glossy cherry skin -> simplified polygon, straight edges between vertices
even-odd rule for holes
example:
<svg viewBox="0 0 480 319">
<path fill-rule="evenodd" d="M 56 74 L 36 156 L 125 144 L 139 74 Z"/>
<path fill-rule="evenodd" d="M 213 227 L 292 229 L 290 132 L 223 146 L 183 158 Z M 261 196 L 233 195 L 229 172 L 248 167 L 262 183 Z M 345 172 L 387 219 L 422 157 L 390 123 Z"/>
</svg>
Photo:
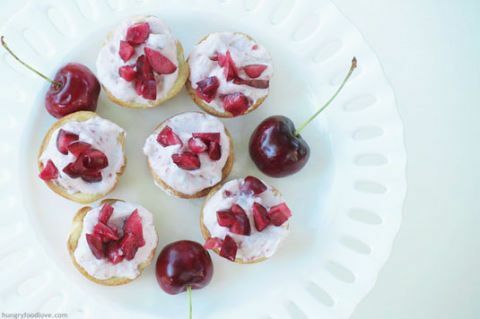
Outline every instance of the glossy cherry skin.
<svg viewBox="0 0 480 319">
<path fill-rule="evenodd" d="M 48 112 L 54 117 L 59 118 L 78 111 L 95 111 L 97 107 L 97 103 L 100 91 L 100 85 L 95 75 L 91 72 L 89 68 L 81 64 L 75 63 L 69 63 L 61 68 L 55 75 L 54 81 L 61 84 L 61 86 L 51 85 L 45 97 L 45 105 Z"/>
<path fill-rule="evenodd" d="M 161 288 L 166 292 L 170 294 L 177 294 L 185 291 L 189 285 L 193 289 L 199 289 L 205 287 L 211 280 L 213 273 L 213 264 L 210 256 L 203 246 L 195 242 L 186 240 L 182 240 L 170 244 L 164 247 L 157 259 L 156 266 L 156 278 Z"/>
<path fill-rule="evenodd" d="M 310 152 L 310 148 L 304 139 L 300 136 L 295 136 L 295 127 L 292 121 L 288 118 L 284 116 L 270 116 L 258 125 L 251 136 L 249 148 L 250 156 L 260 171 L 269 176 L 274 177 L 284 177 L 295 173 L 304 167 L 309 158 Z"/>
</svg>

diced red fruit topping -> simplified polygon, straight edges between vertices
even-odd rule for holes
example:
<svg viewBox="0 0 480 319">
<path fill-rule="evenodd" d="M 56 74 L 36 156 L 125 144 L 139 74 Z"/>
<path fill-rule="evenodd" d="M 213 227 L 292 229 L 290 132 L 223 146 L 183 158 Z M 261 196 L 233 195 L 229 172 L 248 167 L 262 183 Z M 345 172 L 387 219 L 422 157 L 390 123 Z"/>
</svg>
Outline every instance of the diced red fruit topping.
<svg viewBox="0 0 480 319">
<path fill-rule="evenodd" d="M 234 213 L 230 210 L 220 210 L 222 211 L 217 211 L 217 221 L 220 226 L 225 227 L 230 227 L 234 224 L 235 220 L 235 218 Z"/>
<path fill-rule="evenodd" d="M 242 93 L 238 92 L 236 93 L 230 94 L 223 96 L 223 103 L 224 109 L 232 114 L 232 115 L 237 116 L 242 114 L 246 112 L 250 106 L 250 104 L 249 99 Z"/>
<path fill-rule="evenodd" d="M 142 55 L 137 58 L 136 64 L 136 68 L 137 72 L 136 75 L 135 89 L 137 94 L 145 98 L 145 99 L 154 100 L 156 99 L 157 91 L 157 86 L 152 68 L 148 60 L 145 56 L 146 55 Z"/>
<path fill-rule="evenodd" d="M 148 23 L 144 22 L 142 23 L 138 23 L 131 26 L 127 29 L 126 37 L 126 41 L 133 45 L 138 45 L 144 43 L 147 39 L 150 33 L 150 28 Z"/>
<path fill-rule="evenodd" d="M 93 234 L 99 236 L 102 240 L 104 242 L 114 241 L 119 239 L 119 236 L 116 230 L 103 223 L 99 222 L 94 226 L 93 233 Z"/>
<path fill-rule="evenodd" d="M 178 144 L 178 145 L 182 145 L 182 141 L 180 139 L 173 131 L 169 126 L 165 126 L 160 132 L 157 137 L 157 139 L 156 139 L 158 143 L 165 147 Z"/>
<path fill-rule="evenodd" d="M 179 167 L 185 170 L 195 170 L 199 168 L 200 168 L 201 164 L 198 156 L 195 154 L 191 152 L 182 152 L 184 153 L 177 154 L 173 154 L 172 157 L 172 161 Z"/>
<path fill-rule="evenodd" d="M 227 81 L 230 81 L 237 77 L 238 77 L 238 71 L 236 66 L 231 56 L 231 54 L 229 50 L 228 49 L 225 55 L 220 54 L 216 55 L 218 56 L 218 64 L 222 67 L 224 68 L 225 78 L 226 76 Z"/>
<path fill-rule="evenodd" d="M 121 58 L 124 62 L 128 61 L 134 54 L 135 50 L 134 48 L 129 42 L 125 41 L 120 41 L 119 54 Z"/>
<path fill-rule="evenodd" d="M 260 194 L 267 190 L 267 186 L 261 181 L 257 178 L 253 176 L 249 176 L 245 177 L 243 182 L 240 187 L 240 191 L 243 193 L 252 193 L 256 195 Z"/>
<path fill-rule="evenodd" d="M 151 66 L 148 60 L 145 56 L 146 55 L 142 55 L 137 58 L 136 63 L 136 68 L 139 80 L 147 80 L 154 79 L 154 74 Z"/>
<path fill-rule="evenodd" d="M 153 70 L 159 74 L 169 74 L 173 73 L 177 70 L 177 66 L 169 59 L 165 56 L 159 51 L 146 47 L 143 49 L 148 60 L 153 69 Z"/>
<path fill-rule="evenodd" d="M 39 176 L 42 180 L 47 181 L 55 179 L 58 177 L 58 170 L 55 165 L 51 160 L 48 160 L 46 164 L 43 168 L 39 175 Z"/>
<path fill-rule="evenodd" d="M 218 79 L 216 76 L 212 76 L 200 81 L 195 84 L 197 84 L 196 93 L 197 95 L 208 103 L 212 101 L 215 97 L 219 86 L 220 84 Z"/>
<path fill-rule="evenodd" d="M 206 143 L 211 142 L 209 141 L 213 142 L 220 143 L 220 133 L 204 132 L 206 133 L 192 133 L 192 136 L 198 138 L 199 138 Z"/>
<path fill-rule="evenodd" d="M 79 177 L 83 178 L 81 179 L 88 183 L 93 183 L 102 181 L 102 175 L 100 171 L 86 171 Z"/>
<path fill-rule="evenodd" d="M 288 220 L 292 215 L 290 210 L 286 204 L 285 203 L 281 203 L 270 208 L 269 212 L 268 213 L 268 217 L 273 225 L 278 226 L 280 226 Z"/>
<path fill-rule="evenodd" d="M 134 234 L 130 233 L 128 233 L 124 235 L 120 241 L 119 245 L 124 255 L 127 260 L 132 260 L 134 257 L 139 247 L 140 247 L 138 243 L 137 238 Z"/>
<path fill-rule="evenodd" d="M 119 73 L 120 77 L 129 82 L 133 81 L 136 77 L 136 72 L 134 66 L 133 66 L 126 65 L 119 68 Z"/>
<path fill-rule="evenodd" d="M 157 95 L 157 85 L 156 81 L 152 79 L 153 80 L 144 80 L 139 87 L 138 92 L 140 92 L 139 95 L 148 100 L 155 100 Z"/>
<path fill-rule="evenodd" d="M 79 178 L 86 170 L 81 159 L 77 158 L 77 160 L 68 164 L 68 165 L 63 168 L 63 172 L 72 178 Z"/>
<path fill-rule="evenodd" d="M 209 144 L 208 149 L 208 154 L 210 159 L 214 161 L 216 161 L 220 159 L 221 157 L 221 147 L 219 143 L 211 141 Z"/>
<path fill-rule="evenodd" d="M 268 214 L 266 208 L 260 204 L 256 202 L 255 201 L 252 208 L 255 227 L 259 232 L 263 231 L 270 223 L 270 221 L 267 214 Z"/>
<path fill-rule="evenodd" d="M 193 153 L 198 154 L 207 151 L 208 148 L 206 144 L 199 138 L 193 137 L 188 140 L 188 147 Z"/>
<path fill-rule="evenodd" d="M 266 65 L 258 64 L 251 64 L 253 65 L 248 65 L 243 68 L 243 69 L 247 75 L 251 78 L 258 78 L 267 68 L 267 66 Z"/>
<path fill-rule="evenodd" d="M 115 265 L 116 264 L 120 263 L 125 258 L 123 250 L 120 249 L 120 245 L 118 241 L 111 241 L 106 244 L 106 248 L 105 252 L 106 256 L 111 263 Z"/>
<path fill-rule="evenodd" d="M 208 58 L 212 61 L 218 61 L 218 57 L 219 57 L 218 53 L 216 53 L 214 54 Z"/>
<path fill-rule="evenodd" d="M 236 84 L 243 85 L 245 85 L 256 88 L 263 89 L 269 88 L 269 80 L 253 79 L 246 79 L 236 78 L 232 81 Z"/>
<path fill-rule="evenodd" d="M 225 190 L 224 193 L 224 197 L 228 197 L 232 196 L 232 192 L 228 190 Z"/>
<path fill-rule="evenodd" d="M 57 136 L 56 144 L 58 151 L 65 155 L 68 154 L 68 146 L 79 139 L 79 135 L 60 129 Z"/>
<path fill-rule="evenodd" d="M 205 243 L 204 246 L 205 249 L 214 249 L 219 248 L 221 247 L 223 242 L 220 238 L 216 237 L 210 237 L 212 238 L 208 238 Z"/>
<path fill-rule="evenodd" d="M 82 159 L 84 167 L 90 170 L 100 170 L 108 166 L 108 159 L 106 155 L 102 152 L 96 149 L 89 149 L 81 154 L 80 156 Z"/>
<path fill-rule="evenodd" d="M 258 45 L 256 44 L 255 44 L 252 46 L 252 50 L 257 50 L 258 49 Z"/>
<path fill-rule="evenodd" d="M 143 235 L 142 221 L 137 209 L 135 209 L 132 213 L 125 221 L 123 227 L 124 234 L 133 234 L 137 239 L 137 243 L 139 247 L 141 247 L 146 244 L 145 243 Z"/>
<path fill-rule="evenodd" d="M 89 246 L 93 254 L 97 259 L 101 259 L 105 257 L 105 247 L 101 237 L 97 235 L 93 234 L 86 234 L 86 239 Z"/>
<path fill-rule="evenodd" d="M 110 218 L 112 214 L 114 209 L 113 208 L 109 203 L 105 203 L 102 207 L 99 214 L 98 221 L 102 223 L 107 224 L 107 223 Z"/>
<path fill-rule="evenodd" d="M 221 246 L 220 252 L 220 256 L 221 256 L 231 261 L 235 261 L 237 252 L 237 245 L 233 238 L 228 235 L 226 235 Z"/>
<path fill-rule="evenodd" d="M 236 204 L 234 204 L 231 209 L 232 213 L 234 214 L 235 220 L 235 221 L 230 228 L 229 227 L 230 232 L 241 235 L 249 236 L 251 233 L 251 229 L 249 220 L 245 212 L 242 207 Z"/>
<path fill-rule="evenodd" d="M 68 146 L 68 151 L 76 157 L 80 156 L 83 153 L 91 148 L 91 146 L 90 144 L 85 142 L 77 141 L 78 142 L 74 142 L 69 145 Z"/>
</svg>

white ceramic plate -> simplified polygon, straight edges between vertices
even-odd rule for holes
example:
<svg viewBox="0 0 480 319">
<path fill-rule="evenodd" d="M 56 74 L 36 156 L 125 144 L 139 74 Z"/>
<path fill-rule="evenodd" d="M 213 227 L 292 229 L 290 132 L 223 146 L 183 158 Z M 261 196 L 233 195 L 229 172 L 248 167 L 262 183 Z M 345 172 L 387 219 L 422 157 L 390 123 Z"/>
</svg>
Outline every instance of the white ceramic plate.
<svg viewBox="0 0 480 319">
<path fill-rule="evenodd" d="M 22 57 L 51 75 L 63 64 L 70 61 L 85 63 L 93 69 L 96 55 L 106 35 L 122 18 L 139 13 L 155 14 L 167 21 L 188 52 L 201 37 L 212 31 L 242 31 L 250 34 L 270 50 L 274 59 L 275 73 L 270 96 L 262 107 L 247 116 L 223 121 L 234 135 L 236 159 L 231 178 L 252 174 L 260 176 L 281 190 L 294 213 L 291 223 L 291 234 L 277 254 L 267 262 L 254 265 L 236 265 L 214 255 L 215 277 L 207 288 L 194 292 L 194 318 L 346 318 L 374 284 L 378 272 L 386 260 L 400 223 L 405 190 L 405 155 L 401 122 L 397 113 L 393 93 L 374 54 L 359 33 L 330 2 L 322 0 L 154 1 L 118 0 L 100 1 L 86 0 L 68 1 L 34 0 L 11 19 L 4 31 L 10 45 Z M 171 318 L 186 318 L 186 295 L 169 296 L 157 287 L 152 265 L 136 282 L 120 287 L 103 287 L 89 282 L 73 268 L 66 249 L 66 240 L 73 215 L 80 206 L 56 196 L 37 178 L 36 155 L 41 139 L 54 120 L 44 111 L 43 98 L 48 85 L 17 64 L 1 50 L 0 97 L 2 112 L 0 119 L 0 268 L 0 309 L 15 311 L 60 311 L 69 313 L 71 317 L 103 318 L 108 314 L 120 317 Z M 160 246 L 181 238 L 202 241 L 198 225 L 199 211 L 202 200 L 182 200 L 168 197 L 154 186 L 141 150 L 146 137 L 157 124 L 173 114 L 198 109 L 184 91 L 177 98 L 153 110 L 129 110 L 115 106 L 101 94 L 98 113 L 116 122 L 127 130 L 127 168 L 118 188 L 111 196 L 141 203 L 155 214 Z M 359 68 L 333 105 L 305 131 L 304 137 L 311 146 L 312 156 L 306 168 L 296 175 L 281 179 L 266 178 L 253 165 L 248 157 L 247 143 L 253 128 L 268 115 L 285 114 L 298 124 L 308 117 L 336 88 L 347 70 L 353 55 L 359 59 Z"/>
</svg>

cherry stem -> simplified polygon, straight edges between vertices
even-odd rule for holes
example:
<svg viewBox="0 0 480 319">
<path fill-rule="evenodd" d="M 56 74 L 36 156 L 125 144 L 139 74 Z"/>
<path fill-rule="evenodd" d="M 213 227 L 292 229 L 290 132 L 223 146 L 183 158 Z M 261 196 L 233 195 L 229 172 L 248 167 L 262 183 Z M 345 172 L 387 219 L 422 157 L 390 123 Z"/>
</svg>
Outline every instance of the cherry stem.
<svg viewBox="0 0 480 319">
<path fill-rule="evenodd" d="M 192 313 L 192 289 L 190 285 L 188 287 L 187 285 L 187 289 L 189 308 L 189 319 L 190 319 L 194 318 L 192 316 L 193 311 Z"/>
<path fill-rule="evenodd" d="M 51 79 L 42 73 L 32 67 L 20 59 L 8 46 L 4 39 L 4 38 L 3 34 L 0 38 L 1 44 L 13 58 L 19 62 L 24 66 L 38 75 L 49 82 L 54 86 L 58 88 L 59 88 L 63 85 L 62 84 L 58 82 Z"/>
<path fill-rule="evenodd" d="M 326 108 L 330 105 L 330 104 L 336 97 L 343 88 L 350 77 L 354 70 L 357 66 L 357 59 L 353 56 L 350 69 L 340 86 L 331 98 L 319 109 L 305 122 L 295 131 L 295 136 L 299 136 L 302 130 L 312 121 Z"/>
</svg>

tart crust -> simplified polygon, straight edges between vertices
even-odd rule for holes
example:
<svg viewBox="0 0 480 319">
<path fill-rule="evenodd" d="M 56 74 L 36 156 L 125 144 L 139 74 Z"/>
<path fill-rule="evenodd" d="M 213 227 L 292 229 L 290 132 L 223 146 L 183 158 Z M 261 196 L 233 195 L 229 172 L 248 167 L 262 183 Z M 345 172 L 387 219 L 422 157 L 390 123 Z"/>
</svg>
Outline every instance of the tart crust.
<svg viewBox="0 0 480 319">
<path fill-rule="evenodd" d="M 185 83 L 189 76 L 189 70 L 188 66 L 184 57 L 184 51 L 181 44 L 177 39 L 177 59 L 179 64 L 178 67 L 178 76 L 174 84 L 166 96 L 162 99 L 157 100 L 153 101 L 147 101 L 146 103 L 130 102 L 125 101 L 120 99 L 115 96 L 102 84 L 103 89 L 109 99 L 116 104 L 128 108 L 150 108 L 158 106 L 166 101 L 171 99 L 179 93 L 183 88 Z M 106 41 L 108 42 L 111 37 L 110 33 Z"/>
<path fill-rule="evenodd" d="M 126 165 L 127 160 L 125 154 L 125 131 L 117 136 L 118 141 L 121 145 L 124 156 L 124 163 L 119 172 L 116 173 L 116 180 L 114 185 L 110 189 L 103 193 L 90 194 L 86 194 L 78 192 L 73 194 L 68 193 L 66 189 L 52 181 L 45 181 L 45 182 L 49 188 L 59 195 L 67 199 L 83 204 L 87 204 L 100 199 L 112 191 L 116 186 L 118 184 L 119 178 L 122 175 Z M 54 132 L 65 124 L 70 121 L 77 121 L 82 122 L 98 116 L 95 112 L 83 111 L 79 111 L 66 116 L 54 123 L 48 131 L 43 140 L 40 147 L 37 158 L 39 171 L 43 171 L 43 165 L 39 158 L 46 148 Z"/>
<path fill-rule="evenodd" d="M 139 275 L 133 279 L 124 277 L 114 277 L 106 279 L 99 279 L 92 276 L 76 261 L 74 254 L 78 244 L 78 241 L 82 232 L 83 226 L 83 221 L 86 215 L 93 207 L 86 206 L 77 211 L 73 219 L 72 228 L 67 241 L 67 248 L 72 261 L 74 265 L 80 273 L 88 279 L 98 284 L 109 286 L 116 286 L 126 284 L 134 280 L 140 276 L 145 268 L 150 265 L 155 255 L 156 248 L 158 244 L 158 236 L 157 241 L 148 258 L 148 259 L 138 265 Z M 114 199 L 106 199 L 101 202 L 101 205 L 108 203 L 112 204 L 122 200 Z"/>
<path fill-rule="evenodd" d="M 189 94 L 194 102 L 201 108 L 206 112 L 212 115 L 219 117 L 226 118 L 231 118 L 236 116 L 227 111 L 222 112 L 210 106 L 202 99 L 196 95 L 196 91 L 192 86 L 189 76 L 186 82 L 186 87 Z M 250 107 L 246 112 L 240 115 L 241 116 L 245 115 L 253 111 L 259 107 L 265 100 L 268 96 L 268 94 L 263 97 L 259 99 L 252 105 Z M 240 32 L 235 32 L 233 33 L 247 37 L 250 40 L 256 42 L 252 37 L 247 34 Z M 210 34 L 202 38 L 197 44 L 197 45 L 206 40 L 210 35 Z M 187 58 L 187 63 L 189 68 L 188 60 Z"/>
<path fill-rule="evenodd" d="M 200 229 L 203 237 L 205 241 L 212 236 L 209 231 L 203 222 L 204 209 L 208 201 L 223 185 L 223 184 L 213 187 L 206 197 L 201 209 L 200 220 Z M 261 257 L 253 260 L 247 261 L 237 257 L 234 262 L 240 264 L 253 264 L 261 262 L 266 260 L 270 257 Z M 281 195 L 281 193 L 275 188 L 271 186 L 272 192 L 277 195 Z M 213 251 L 220 256 L 220 248 L 213 249 Z M 288 223 L 287 228 L 288 230 Z"/>
<path fill-rule="evenodd" d="M 187 199 L 191 199 L 200 198 L 206 196 L 210 191 L 212 189 L 218 185 L 220 185 L 230 173 L 232 169 L 234 161 L 233 140 L 229 132 L 224 125 L 225 132 L 228 138 L 230 145 L 229 155 L 225 164 L 222 169 L 222 176 L 220 181 L 216 184 L 210 187 L 205 188 L 197 193 L 191 194 L 186 194 L 178 191 L 173 188 L 164 181 L 156 174 L 154 170 L 151 166 L 147 156 L 147 164 L 157 186 L 165 192 L 170 195 L 181 198 Z M 181 114 L 183 114 L 179 113 L 167 119 L 158 125 L 154 130 L 155 131 L 165 126 L 167 121 L 172 118 Z M 200 111 L 195 113 L 201 113 Z"/>
</svg>

